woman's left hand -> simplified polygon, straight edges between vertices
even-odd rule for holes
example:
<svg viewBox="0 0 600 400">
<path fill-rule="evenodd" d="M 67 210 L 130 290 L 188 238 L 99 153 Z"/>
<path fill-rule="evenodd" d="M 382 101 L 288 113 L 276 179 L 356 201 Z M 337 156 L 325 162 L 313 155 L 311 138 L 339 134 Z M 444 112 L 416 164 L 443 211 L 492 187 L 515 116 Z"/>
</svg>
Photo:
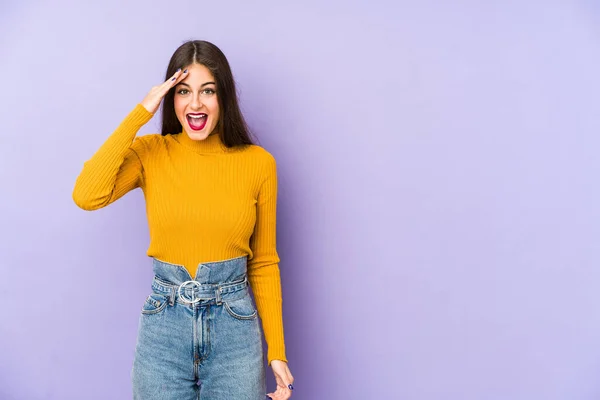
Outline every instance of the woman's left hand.
<svg viewBox="0 0 600 400">
<path fill-rule="evenodd" d="M 277 385 L 277 388 L 274 392 L 266 394 L 272 399 L 277 400 L 285 400 L 290 398 L 292 394 L 293 386 L 294 379 L 288 367 L 287 362 L 280 360 L 272 360 L 270 365 L 273 371 Z"/>
</svg>

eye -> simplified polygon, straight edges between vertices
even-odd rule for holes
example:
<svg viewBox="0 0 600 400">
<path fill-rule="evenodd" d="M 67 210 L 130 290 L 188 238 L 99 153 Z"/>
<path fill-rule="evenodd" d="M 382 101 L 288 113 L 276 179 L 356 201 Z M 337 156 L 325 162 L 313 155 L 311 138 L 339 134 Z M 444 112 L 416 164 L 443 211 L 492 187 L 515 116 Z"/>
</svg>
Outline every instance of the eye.
<svg viewBox="0 0 600 400">
<path fill-rule="evenodd" d="M 215 90 L 211 88 L 206 88 L 208 89 L 204 89 L 203 92 L 204 94 L 211 95 L 215 93 Z"/>
<path fill-rule="evenodd" d="M 177 93 L 183 95 L 185 94 L 189 91 L 186 89 L 180 89 Z M 186 93 L 182 93 L 185 92 L 186 92 Z"/>
</svg>

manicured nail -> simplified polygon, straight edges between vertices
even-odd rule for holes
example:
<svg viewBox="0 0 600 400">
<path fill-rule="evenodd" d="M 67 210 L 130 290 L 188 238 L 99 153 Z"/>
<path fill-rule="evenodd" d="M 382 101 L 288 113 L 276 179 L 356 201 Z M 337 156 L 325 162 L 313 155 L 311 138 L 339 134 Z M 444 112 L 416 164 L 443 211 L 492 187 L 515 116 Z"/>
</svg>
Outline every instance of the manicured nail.
<svg viewBox="0 0 600 400">
<path fill-rule="evenodd" d="M 289 384 L 288 387 L 291 391 L 292 390 L 294 389 L 292 384 Z"/>
<path fill-rule="evenodd" d="M 180 67 L 179 70 L 178 68 L 176 72 L 178 72 L 182 69 Z"/>
<path fill-rule="evenodd" d="M 172 80 L 172 81 L 176 79 L 174 76 L 171 80 Z"/>
<path fill-rule="evenodd" d="M 186 68 L 183 73 L 187 73 L 188 70 Z"/>
</svg>

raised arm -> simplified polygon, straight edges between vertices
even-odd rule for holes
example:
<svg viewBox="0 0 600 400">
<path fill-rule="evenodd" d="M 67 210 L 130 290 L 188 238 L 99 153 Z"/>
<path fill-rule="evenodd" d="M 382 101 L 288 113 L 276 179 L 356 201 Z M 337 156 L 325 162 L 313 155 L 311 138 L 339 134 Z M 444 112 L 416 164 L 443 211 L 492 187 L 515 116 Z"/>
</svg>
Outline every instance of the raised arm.
<svg viewBox="0 0 600 400">
<path fill-rule="evenodd" d="M 169 90 L 187 76 L 187 70 L 182 72 L 179 68 L 174 75 L 161 84 L 153 87 L 141 103 L 134 108 L 106 141 L 91 158 L 85 162 L 82 170 L 76 181 L 72 196 L 76 204 L 81 208 L 87 210 L 95 210 L 106 206 L 115 201 L 131 190 L 142 185 L 144 177 L 140 153 L 144 151 L 143 140 L 135 137 L 140 128 L 150 120 L 158 108 L 162 100 Z"/>
<path fill-rule="evenodd" d="M 136 135 L 140 128 L 152 118 L 152 114 L 139 103 L 127 116 L 118 127 L 89 160 L 85 162 L 82 170 L 77 178 L 73 192 L 73 199 L 78 206 L 85 210 L 95 210 L 107 206 L 121 197 L 129 191 L 142 185 L 143 179 L 143 168 L 139 156 L 142 143 Z"/>
</svg>

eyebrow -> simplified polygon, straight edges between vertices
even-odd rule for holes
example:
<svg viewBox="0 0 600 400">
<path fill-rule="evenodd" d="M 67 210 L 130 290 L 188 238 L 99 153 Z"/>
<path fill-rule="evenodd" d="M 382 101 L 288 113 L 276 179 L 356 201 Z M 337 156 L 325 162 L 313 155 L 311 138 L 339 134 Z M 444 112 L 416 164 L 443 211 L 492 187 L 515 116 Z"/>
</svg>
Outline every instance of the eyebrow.
<svg viewBox="0 0 600 400">
<path fill-rule="evenodd" d="M 200 88 L 204 87 L 205 86 L 211 84 L 215 84 L 216 86 L 216 83 L 211 81 L 212 82 L 207 82 L 201 85 Z M 179 85 L 184 85 L 191 88 L 191 86 L 186 83 L 182 82 L 180 82 Z"/>
</svg>

